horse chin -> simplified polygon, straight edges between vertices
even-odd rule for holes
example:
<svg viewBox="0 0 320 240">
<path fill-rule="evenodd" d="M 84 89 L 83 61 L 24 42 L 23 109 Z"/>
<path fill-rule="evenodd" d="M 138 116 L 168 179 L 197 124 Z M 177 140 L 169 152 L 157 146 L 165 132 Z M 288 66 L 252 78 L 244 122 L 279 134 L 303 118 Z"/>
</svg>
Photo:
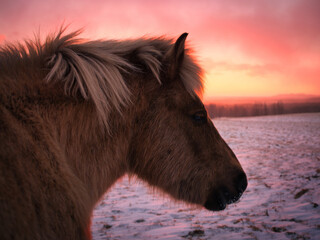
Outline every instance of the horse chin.
<svg viewBox="0 0 320 240">
<path fill-rule="evenodd" d="M 238 201 L 246 189 L 248 184 L 246 175 L 242 172 L 241 172 L 236 179 L 235 183 L 234 184 L 231 188 L 225 185 L 219 186 L 221 187 L 212 188 L 209 193 L 207 199 L 204 204 L 204 207 L 209 210 L 214 211 L 220 211 L 225 209 L 228 204 L 234 203 Z"/>
<path fill-rule="evenodd" d="M 214 198 L 210 198 L 205 202 L 204 206 L 207 210 L 214 211 L 221 211 L 225 209 L 227 205 L 227 204 L 224 198 L 220 198 L 216 197 Z"/>
<path fill-rule="evenodd" d="M 238 201 L 242 195 L 242 191 L 239 192 L 235 194 L 232 194 L 225 188 L 222 189 L 217 191 L 218 190 L 212 190 L 209 195 L 206 201 L 203 206 L 207 209 L 211 211 L 220 211 L 224 210 L 227 206 L 229 204 L 230 204 L 234 203 Z"/>
</svg>

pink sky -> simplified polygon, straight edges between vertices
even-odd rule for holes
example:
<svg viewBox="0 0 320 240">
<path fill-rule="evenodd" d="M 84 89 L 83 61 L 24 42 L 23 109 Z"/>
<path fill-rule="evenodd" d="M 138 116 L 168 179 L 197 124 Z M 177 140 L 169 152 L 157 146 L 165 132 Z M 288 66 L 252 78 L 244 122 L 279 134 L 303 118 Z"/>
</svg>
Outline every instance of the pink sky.
<svg viewBox="0 0 320 240">
<path fill-rule="evenodd" d="M 55 31 L 62 23 L 71 24 L 69 29 L 73 30 L 84 27 L 85 31 L 82 36 L 93 39 L 100 38 L 131 38 L 146 35 L 150 36 L 167 35 L 171 37 L 177 37 L 184 32 L 189 32 L 188 39 L 206 72 L 205 76 L 206 86 L 204 97 L 206 101 L 215 96 L 268 96 L 280 94 L 320 94 L 320 0 L 256 0 L 186 1 L 152 1 L 142 0 L 138 1 L 120 0 L 115 1 L 49 0 L 13 0 L 1 2 L 0 13 L 0 43 L 32 38 L 34 33 L 40 31 L 42 35 Z"/>
</svg>

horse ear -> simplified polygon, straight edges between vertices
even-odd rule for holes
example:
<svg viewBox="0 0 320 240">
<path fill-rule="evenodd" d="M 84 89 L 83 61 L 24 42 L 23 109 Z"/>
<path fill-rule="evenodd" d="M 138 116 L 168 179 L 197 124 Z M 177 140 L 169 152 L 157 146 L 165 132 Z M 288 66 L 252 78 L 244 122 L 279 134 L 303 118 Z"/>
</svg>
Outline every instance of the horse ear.
<svg viewBox="0 0 320 240">
<path fill-rule="evenodd" d="M 167 53 L 165 57 L 168 62 L 168 75 L 170 79 L 172 79 L 176 78 L 180 71 L 180 68 L 184 58 L 185 48 L 185 42 L 188 35 L 188 33 L 183 33 L 176 41 L 175 43 L 170 49 Z"/>
</svg>

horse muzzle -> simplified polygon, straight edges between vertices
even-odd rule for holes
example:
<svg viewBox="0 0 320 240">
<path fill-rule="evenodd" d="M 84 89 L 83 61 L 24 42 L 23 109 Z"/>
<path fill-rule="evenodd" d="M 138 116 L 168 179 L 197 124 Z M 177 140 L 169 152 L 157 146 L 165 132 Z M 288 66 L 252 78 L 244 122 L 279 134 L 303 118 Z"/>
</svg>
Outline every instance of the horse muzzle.
<svg viewBox="0 0 320 240">
<path fill-rule="evenodd" d="M 233 189 L 236 189 L 232 191 L 227 187 L 226 186 L 222 186 L 218 188 L 214 188 L 210 191 L 207 199 L 204 205 L 205 208 L 212 211 L 220 211 L 225 209 L 227 205 L 235 202 L 238 201 L 247 187 L 247 178 L 245 174 L 246 173 L 242 173 L 236 178 Z"/>
</svg>

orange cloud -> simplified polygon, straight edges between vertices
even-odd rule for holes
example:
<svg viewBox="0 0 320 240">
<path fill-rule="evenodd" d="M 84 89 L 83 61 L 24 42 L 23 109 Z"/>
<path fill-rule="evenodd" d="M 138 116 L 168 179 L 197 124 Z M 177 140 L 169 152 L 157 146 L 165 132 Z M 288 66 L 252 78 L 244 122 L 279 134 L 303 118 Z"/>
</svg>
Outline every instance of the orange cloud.
<svg viewBox="0 0 320 240">
<path fill-rule="evenodd" d="M 0 45 L 5 39 L 5 35 L 1 35 L 0 33 Z"/>
<path fill-rule="evenodd" d="M 320 23 L 319 19 L 320 1 L 316 0 L 286 0 L 278 1 L 262 0 L 258 1 L 246 0 L 210 1 L 206 0 L 192 1 L 172 1 L 168 0 L 156 1 L 140 0 L 94 1 L 72 0 L 68 1 L 56 0 L 32 0 L 28 1 L 7 1 L 0 7 L 0 29 L 8 41 L 15 41 L 30 37 L 40 28 L 40 33 L 44 35 L 57 29 L 63 22 L 67 24 L 71 23 L 71 30 L 83 27 L 86 29 L 82 36 L 92 38 L 127 38 L 145 35 L 168 35 L 175 38 L 184 32 L 189 32 L 188 41 L 192 43 L 207 73 L 206 81 L 209 83 L 205 93 L 207 96 L 226 93 L 252 95 L 256 93 L 267 95 L 277 92 L 288 93 L 301 91 L 305 93 L 320 93 L 319 73 L 320 65 Z"/>
</svg>

